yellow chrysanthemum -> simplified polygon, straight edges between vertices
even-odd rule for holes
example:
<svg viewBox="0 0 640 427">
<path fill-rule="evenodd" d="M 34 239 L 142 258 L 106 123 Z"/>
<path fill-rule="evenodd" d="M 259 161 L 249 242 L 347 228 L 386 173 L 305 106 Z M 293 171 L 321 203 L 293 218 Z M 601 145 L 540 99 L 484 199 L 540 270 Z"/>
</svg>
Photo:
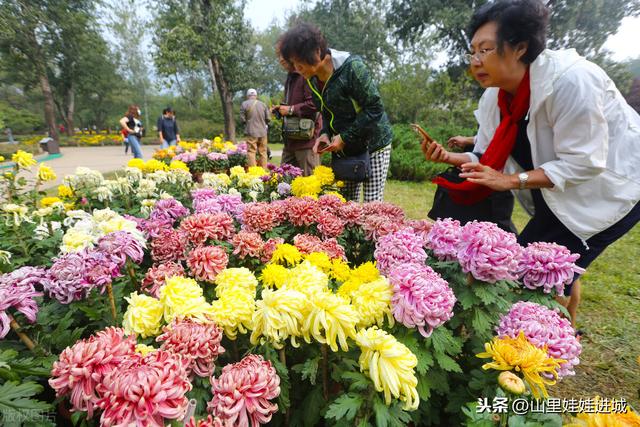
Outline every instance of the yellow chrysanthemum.
<svg viewBox="0 0 640 427">
<path fill-rule="evenodd" d="M 269 173 L 267 170 L 260 166 L 253 166 L 248 168 L 247 174 L 253 177 L 260 177 L 264 175 L 268 175 Z"/>
<path fill-rule="evenodd" d="M 294 268 L 290 269 L 282 288 L 293 289 L 304 293 L 310 297 L 317 293 L 328 292 L 328 276 L 318 268 L 307 261 L 304 261 Z"/>
<path fill-rule="evenodd" d="M 157 350 L 155 347 L 144 344 L 137 344 L 135 348 L 135 351 L 143 356 L 144 356 Z"/>
<path fill-rule="evenodd" d="M 58 196 L 62 198 L 68 198 L 73 197 L 73 192 L 69 186 L 65 185 L 59 185 L 58 188 Z"/>
<path fill-rule="evenodd" d="M 274 291 L 264 288 L 261 300 L 256 301 L 256 310 L 253 315 L 253 331 L 250 339 L 252 344 L 264 343 L 267 339 L 277 349 L 282 348 L 283 342 L 290 338 L 293 346 L 297 348 L 298 344 L 295 338 L 302 335 L 301 328 L 308 309 L 308 301 L 306 295 L 295 290 L 281 289 Z"/>
<path fill-rule="evenodd" d="M 327 254 L 323 252 L 312 252 L 312 253 L 305 255 L 304 259 L 308 261 L 313 265 L 321 269 L 323 272 L 328 273 L 332 270 L 332 264 L 331 260 Z"/>
<path fill-rule="evenodd" d="M 232 289 L 225 293 L 224 297 L 214 301 L 211 304 L 213 309 L 212 318 L 216 325 L 224 329 L 226 336 L 230 339 L 234 340 L 239 332 L 243 334 L 247 332 L 247 330 L 252 329 L 252 319 L 255 308 L 255 300 L 253 296 L 240 289 Z"/>
<path fill-rule="evenodd" d="M 616 412 L 612 400 L 603 400 L 597 395 L 594 400 L 594 406 L 598 411 L 587 413 L 578 413 L 568 424 L 564 424 L 564 427 L 640 427 L 640 416 L 630 408 L 627 407 L 626 412 Z"/>
<path fill-rule="evenodd" d="M 182 161 L 178 160 L 172 160 L 169 166 L 170 171 L 171 170 L 180 170 L 189 171 L 187 164 Z"/>
<path fill-rule="evenodd" d="M 52 181 L 56 180 L 57 176 L 51 167 L 48 166 L 43 163 L 41 163 L 38 168 L 37 177 L 39 181 L 44 182 Z"/>
<path fill-rule="evenodd" d="M 417 358 L 405 345 L 399 342 L 390 334 L 374 326 L 357 332 L 356 342 L 362 351 L 359 361 L 361 372 L 367 372 L 378 392 L 384 392 L 386 405 L 390 405 L 392 396 L 404 402 L 403 410 L 416 410 L 419 405 L 419 396 L 416 388 L 418 383 L 414 370 L 417 364 Z"/>
<path fill-rule="evenodd" d="M 278 244 L 272 255 L 271 262 L 274 263 L 284 265 L 293 266 L 299 263 L 302 259 L 302 255 L 299 251 L 298 248 L 290 244 L 284 243 L 282 244 Z"/>
<path fill-rule="evenodd" d="M 152 158 L 144 162 L 143 169 L 142 167 L 143 172 L 148 173 L 152 173 L 158 171 L 166 171 L 169 169 L 166 163 L 160 161 Z"/>
<path fill-rule="evenodd" d="M 12 155 L 12 161 L 16 163 L 20 168 L 24 169 L 28 169 L 37 163 L 32 154 L 19 149 L 17 152 Z"/>
<path fill-rule="evenodd" d="M 239 177 L 246 174 L 246 173 L 243 167 L 241 166 L 235 166 L 231 168 L 230 167 L 229 173 L 231 178 L 235 177 Z"/>
<path fill-rule="evenodd" d="M 219 144 L 223 142 L 221 136 L 215 136 L 213 139 L 213 143 L 215 144 Z"/>
<path fill-rule="evenodd" d="M 347 338 L 355 339 L 356 333 L 355 327 L 359 319 L 358 315 L 354 308 L 344 299 L 330 292 L 319 292 L 310 297 L 310 311 L 303 324 L 302 333 L 306 342 L 310 344 L 312 336 L 316 341 L 324 344 L 328 344 L 332 351 L 338 352 L 338 344 L 343 351 L 348 351 L 348 347 Z"/>
<path fill-rule="evenodd" d="M 351 274 L 351 270 L 347 263 L 340 259 L 337 258 L 332 260 L 332 268 L 330 274 L 331 278 L 332 278 L 339 282 L 344 282 L 348 280 Z"/>
<path fill-rule="evenodd" d="M 157 335 L 160 331 L 161 324 L 164 308 L 160 300 L 150 296 L 134 292 L 124 299 L 129 303 L 129 305 L 123 317 L 123 327 L 128 334 L 137 334 L 144 338 Z"/>
<path fill-rule="evenodd" d="M 493 362 L 484 364 L 483 369 L 493 369 L 505 371 L 512 370 L 522 373 L 535 398 L 548 397 L 546 385 L 555 385 L 557 377 L 557 370 L 565 360 L 552 358 L 548 354 L 546 346 L 541 349 L 530 343 L 522 331 L 516 339 L 508 337 L 500 338 L 496 337 L 489 343 L 485 343 L 485 352 L 475 355 L 480 358 L 492 358 Z M 555 379 L 549 379 L 549 374 Z"/>
<path fill-rule="evenodd" d="M 127 164 L 127 167 L 130 167 L 138 169 L 142 171 L 144 168 L 145 164 L 144 160 L 143 160 L 139 158 L 134 158 L 130 160 L 129 160 Z"/>
<path fill-rule="evenodd" d="M 356 280 L 362 283 L 366 283 L 371 282 L 376 280 L 380 277 L 380 273 L 376 266 L 374 262 L 369 261 L 358 266 L 351 271 L 350 279 Z"/>
<path fill-rule="evenodd" d="M 365 328 L 376 324 L 380 327 L 383 326 L 385 315 L 390 326 L 394 324 L 394 318 L 391 311 L 391 301 L 393 294 L 393 288 L 385 277 L 381 277 L 371 282 L 365 283 L 360 286 L 351 293 L 351 303 L 359 316 L 358 328 Z"/>
<path fill-rule="evenodd" d="M 165 285 L 161 287 L 159 291 L 160 299 L 164 309 L 165 322 L 169 323 L 176 317 L 186 317 L 202 322 L 208 321 L 213 315 L 214 311 L 211 305 L 204 298 L 202 289 L 195 280 L 179 276 L 175 276 L 167 279 Z"/>
<path fill-rule="evenodd" d="M 70 228 L 64 235 L 62 240 L 62 244 L 60 248 L 63 253 L 73 253 L 78 252 L 88 247 L 92 247 L 95 242 L 95 237 L 78 229 Z"/>
<path fill-rule="evenodd" d="M 249 269 L 243 267 L 241 268 L 228 268 L 220 272 L 215 278 L 216 290 L 216 294 L 219 298 L 223 298 L 230 290 L 237 289 L 243 290 L 249 294 L 255 296 L 258 281 L 254 275 Z"/>
<path fill-rule="evenodd" d="M 335 177 L 333 171 L 330 167 L 319 165 L 314 169 L 313 174 L 317 178 L 321 185 L 331 185 L 334 181 Z"/>
<path fill-rule="evenodd" d="M 293 180 L 291 184 L 291 193 L 295 196 L 299 197 L 303 197 L 307 196 L 315 198 L 322 190 L 321 182 L 315 175 L 311 175 L 306 177 L 298 177 Z"/>
<path fill-rule="evenodd" d="M 338 182 L 337 180 L 335 184 L 337 188 L 343 188 L 345 185 L 344 181 L 339 180 Z"/>
<path fill-rule="evenodd" d="M 62 203 L 61 199 L 57 197 L 45 197 L 40 200 L 40 205 L 45 208 L 53 205 L 57 203 Z"/>
<path fill-rule="evenodd" d="M 267 263 L 261 273 L 260 277 L 263 287 L 273 288 L 271 287 L 279 288 L 283 285 L 287 278 L 290 273 L 288 269 L 278 264 Z"/>
<path fill-rule="evenodd" d="M 0 156 L 0 162 L 4 162 L 5 161 L 5 157 L 4 156 Z"/>
</svg>

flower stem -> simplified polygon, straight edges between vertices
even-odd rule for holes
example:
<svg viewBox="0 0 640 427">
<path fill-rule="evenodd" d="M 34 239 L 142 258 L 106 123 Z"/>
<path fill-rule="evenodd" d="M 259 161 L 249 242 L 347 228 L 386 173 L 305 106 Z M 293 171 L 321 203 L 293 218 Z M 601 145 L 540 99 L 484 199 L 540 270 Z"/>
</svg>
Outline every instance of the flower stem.
<svg viewBox="0 0 640 427">
<path fill-rule="evenodd" d="M 328 381 L 329 383 L 328 372 L 328 348 L 326 344 L 321 345 L 322 361 L 322 369 L 323 391 L 323 396 L 326 401 L 330 400 L 329 399 L 329 386 Z"/>
<path fill-rule="evenodd" d="M 111 312 L 114 322 L 118 321 L 117 320 L 117 315 L 115 301 L 112 285 L 113 284 L 109 283 L 107 285 L 107 291 L 109 299 L 110 304 Z"/>
<path fill-rule="evenodd" d="M 284 347 L 279 350 L 278 351 L 280 361 L 284 366 L 285 370 L 286 368 L 286 358 L 285 349 Z M 289 408 L 286 408 L 285 412 L 284 413 L 284 426 L 287 427 L 290 425 L 290 413 Z"/>
<path fill-rule="evenodd" d="M 130 281 L 132 285 L 134 290 L 137 290 L 138 288 L 137 280 L 135 272 L 132 264 L 130 260 L 128 258 L 126 262 L 126 267 L 128 274 L 130 278 Z"/>
<path fill-rule="evenodd" d="M 36 344 L 30 339 L 26 333 L 22 331 L 22 327 L 18 323 L 10 314 L 9 316 L 11 329 L 15 332 L 23 343 L 29 350 L 34 351 Z"/>
<path fill-rule="evenodd" d="M 474 278 L 472 274 L 470 273 L 468 273 L 466 278 L 467 284 L 467 285 L 471 286 L 474 282 Z"/>
</svg>

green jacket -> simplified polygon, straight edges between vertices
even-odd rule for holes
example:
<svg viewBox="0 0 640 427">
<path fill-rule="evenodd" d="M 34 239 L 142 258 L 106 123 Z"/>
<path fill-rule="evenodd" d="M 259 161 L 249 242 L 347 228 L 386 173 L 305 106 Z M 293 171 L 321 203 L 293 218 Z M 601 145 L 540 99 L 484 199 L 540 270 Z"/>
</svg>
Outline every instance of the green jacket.
<svg viewBox="0 0 640 427">
<path fill-rule="evenodd" d="M 345 144 L 344 152 L 347 156 L 360 154 L 368 150 L 371 154 L 392 143 L 392 130 L 377 87 L 373 81 L 369 70 L 359 56 L 353 56 L 348 53 L 330 49 L 334 67 L 334 72 L 325 84 L 322 90 L 319 89 L 319 82 L 316 76 L 307 81 L 313 93 L 313 99 L 323 118 L 323 128 L 321 133 L 326 133 L 330 137 L 340 134 Z"/>
</svg>

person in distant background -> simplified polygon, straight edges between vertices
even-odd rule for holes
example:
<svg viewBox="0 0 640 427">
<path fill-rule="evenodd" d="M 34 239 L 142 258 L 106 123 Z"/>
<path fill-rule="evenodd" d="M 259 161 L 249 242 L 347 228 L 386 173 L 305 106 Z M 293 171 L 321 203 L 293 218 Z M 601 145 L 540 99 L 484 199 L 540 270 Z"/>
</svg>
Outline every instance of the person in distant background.
<svg viewBox="0 0 640 427">
<path fill-rule="evenodd" d="M 163 110 L 162 116 L 157 120 L 157 127 L 159 134 L 159 138 L 161 142 L 161 148 L 167 148 L 180 142 L 179 128 L 175 116 L 175 114 L 171 107 L 168 107 Z"/>
<path fill-rule="evenodd" d="M 120 121 L 122 129 L 127 132 L 127 141 L 131 147 L 134 158 L 142 158 L 141 141 L 143 128 L 142 123 L 140 120 L 140 111 L 138 105 L 130 105 L 126 114 Z"/>
<path fill-rule="evenodd" d="M 242 103 L 240 113 L 241 120 L 245 125 L 245 133 L 247 137 L 248 166 L 256 166 L 256 153 L 259 153 L 259 165 L 265 168 L 267 167 L 267 140 L 268 124 L 271 118 L 270 110 L 266 105 L 257 98 L 257 92 L 254 88 L 247 91 L 247 99 Z"/>
</svg>

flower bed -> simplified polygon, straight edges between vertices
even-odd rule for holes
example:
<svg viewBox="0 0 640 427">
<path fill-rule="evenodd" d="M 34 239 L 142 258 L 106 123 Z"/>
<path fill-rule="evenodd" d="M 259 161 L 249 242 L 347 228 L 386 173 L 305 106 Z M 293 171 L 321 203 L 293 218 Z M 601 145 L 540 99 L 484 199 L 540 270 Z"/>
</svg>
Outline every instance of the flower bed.
<svg viewBox="0 0 640 427">
<path fill-rule="evenodd" d="M 518 246 L 513 236 L 488 223 L 473 222 L 463 226 L 452 220 L 433 222 L 408 220 L 400 208 L 384 203 L 359 204 L 342 200 L 329 169 L 320 167 L 307 179 L 288 169 L 232 169 L 229 174 L 206 174 L 203 184 L 193 183 L 188 172 L 176 160 L 131 166 L 113 180 L 105 180 L 98 172 L 83 169 L 65 179 L 58 198 L 39 199 L 36 193 L 16 191 L 20 183 L 3 178 L 15 192 L 8 195 L 18 208 L 3 211 L 1 234 L 15 236 L 2 244 L 5 252 L 0 283 L 0 387 L 14 404 L 14 416 L 37 417 L 40 411 L 53 411 L 54 394 L 59 400 L 58 417 L 70 410 L 72 419 L 95 425 L 164 425 L 171 422 L 196 426 L 303 425 L 451 425 L 501 422 L 476 411 L 477 397 L 548 397 L 556 380 L 573 375 L 582 349 L 554 297 L 578 270 L 573 256 L 557 245 Z M 561 423 L 558 414 L 503 414 L 514 422 Z M 19 168 L 32 168 L 26 156 Z"/>
</svg>

